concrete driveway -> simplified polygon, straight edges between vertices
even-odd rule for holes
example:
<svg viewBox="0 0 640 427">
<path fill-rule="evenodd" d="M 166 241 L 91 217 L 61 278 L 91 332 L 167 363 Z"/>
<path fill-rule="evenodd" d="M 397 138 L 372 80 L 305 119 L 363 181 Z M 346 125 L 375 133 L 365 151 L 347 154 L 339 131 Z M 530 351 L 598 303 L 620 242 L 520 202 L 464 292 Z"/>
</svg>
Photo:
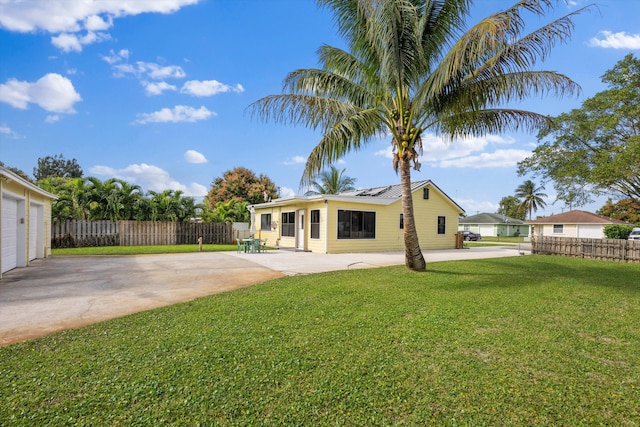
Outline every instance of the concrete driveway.
<svg viewBox="0 0 640 427">
<path fill-rule="evenodd" d="M 53 257 L 33 262 L 31 267 L 16 269 L 3 274 L 0 284 L 0 346 L 141 311 L 185 301 L 258 283 L 283 276 L 359 268 L 369 268 L 404 264 L 404 252 L 385 253 L 317 254 L 280 250 L 257 254 L 239 254 L 232 252 L 121 256 Z M 519 255 L 516 247 L 480 247 L 465 250 L 425 251 L 427 262 L 461 259 L 490 258 Z"/>
</svg>

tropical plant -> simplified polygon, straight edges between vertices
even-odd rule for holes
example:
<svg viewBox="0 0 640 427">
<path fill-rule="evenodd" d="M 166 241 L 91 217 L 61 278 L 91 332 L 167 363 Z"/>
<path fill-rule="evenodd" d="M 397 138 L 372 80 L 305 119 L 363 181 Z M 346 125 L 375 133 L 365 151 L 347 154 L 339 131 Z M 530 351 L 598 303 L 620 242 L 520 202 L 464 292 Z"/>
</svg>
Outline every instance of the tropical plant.
<svg viewBox="0 0 640 427">
<path fill-rule="evenodd" d="M 250 222 L 250 213 L 247 207 L 249 202 L 239 202 L 234 199 L 223 202 L 218 202 L 214 208 L 207 212 L 203 219 L 209 222 Z"/>
<path fill-rule="evenodd" d="M 548 196 L 542 192 L 545 188 L 543 185 L 537 188 L 535 184 L 532 180 L 527 180 L 517 188 L 514 195 L 522 201 L 518 209 L 529 213 L 529 219 L 532 220 L 532 212 L 537 211 L 539 207 L 543 208 L 547 205 L 543 198 Z"/>
<path fill-rule="evenodd" d="M 117 221 L 120 217 L 120 212 L 124 207 L 119 196 L 120 187 L 116 178 L 111 178 L 104 181 L 94 177 L 89 177 L 85 179 L 88 182 L 87 187 L 89 194 L 88 196 L 90 209 L 90 219 L 95 220 L 108 220 Z"/>
<path fill-rule="evenodd" d="M 521 200 L 514 196 L 507 196 L 500 199 L 499 206 L 497 212 L 499 214 L 507 216 L 511 218 L 522 220 L 526 219 L 526 211 L 521 209 Z"/>
<path fill-rule="evenodd" d="M 339 171 L 335 166 L 331 165 L 330 170 L 325 170 L 319 173 L 317 179 L 309 181 L 311 189 L 304 194 L 308 196 L 322 194 L 338 194 L 338 193 L 355 189 L 354 185 L 357 179 L 347 176 L 343 176 L 345 169 Z"/>
<path fill-rule="evenodd" d="M 188 197 L 182 197 L 183 192 L 180 190 L 164 190 L 161 192 L 148 191 L 150 217 L 146 220 L 157 221 L 186 221 L 195 216 L 195 211 L 196 207 L 194 198 Z"/>
<path fill-rule="evenodd" d="M 425 272 L 426 264 L 420 248 L 413 211 L 410 168 L 420 169 L 419 156 L 422 150 L 422 138 L 427 130 L 448 139 L 520 129 L 535 130 L 551 125 L 549 118 L 542 114 L 503 107 L 510 101 L 525 99 L 530 93 L 567 95 L 579 91 L 578 85 L 566 76 L 555 72 L 532 70 L 537 61 L 545 58 L 556 43 L 568 40 L 573 28 L 572 17 L 582 9 L 558 19 L 524 36 L 524 11 L 541 18 L 552 6 L 551 0 L 523 0 L 508 9 L 483 19 L 464 33 L 465 21 L 469 16 L 470 0 L 318 0 L 319 4 L 333 10 L 339 33 L 346 39 L 348 50 L 327 46 L 318 49 L 321 68 L 293 70 L 284 80 L 283 93 L 262 98 L 248 108 L 263 120 L 304 126 L 321 130 L 322 137 L 307 159 L 301 184 L 309 182 L 325 165 L 333 163 L 348 152 L 361 149 L 376 138 L 391 135 L 394 169 L 401 177 L 406 264 L 409 269 Z"/>
</svg>

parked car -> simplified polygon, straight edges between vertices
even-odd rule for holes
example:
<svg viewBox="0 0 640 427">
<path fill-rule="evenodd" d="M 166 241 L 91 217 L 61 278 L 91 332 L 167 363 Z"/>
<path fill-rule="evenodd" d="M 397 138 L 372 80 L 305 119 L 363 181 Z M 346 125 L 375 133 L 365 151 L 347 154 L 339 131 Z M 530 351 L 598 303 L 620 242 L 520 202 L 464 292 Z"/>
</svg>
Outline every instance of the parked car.
<svg viewBox="0 0 640 427">
<path fill-rule="evenodd" d="M 481 235 L 478 233 L 473 232 L 469 231 L 463 231 L 463 237 L 465 241 L 476 241 L 481 240 Z"/>
<path fill-rule="evenodd" d="M 628 240 L 640 240 L 640 228 L 634 228 L 628 237 Z"/>
</svg>

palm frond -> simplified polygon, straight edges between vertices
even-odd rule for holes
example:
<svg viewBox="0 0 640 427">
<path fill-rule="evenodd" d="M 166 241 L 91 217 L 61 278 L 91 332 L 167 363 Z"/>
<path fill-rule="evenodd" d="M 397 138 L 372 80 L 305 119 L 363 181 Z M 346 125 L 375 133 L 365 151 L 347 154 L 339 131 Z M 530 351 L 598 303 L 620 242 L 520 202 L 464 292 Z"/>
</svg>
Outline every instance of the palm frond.
<svg viewBox="0 0 640 427">
<path fill-rule="evenodd" d="M 468 111 L 451 114 L 445 117 L 437 117 L 434 121 L 427 124 L 426 127 L 433 129 L 437 133 L 449 140 L 462 137 L 471 136 L 482 136 L 491 133 L 500 133 L 508 131 L 518 131 L 523 130 L 531 132 L 551 126 L 553 122 L 548 116 L 529 111 L 523 110 L 500 108 L 475 111 Z"/>
<path fill-rule="evenodd" d="M 375 137 L 381 136 L 386 129 L 381 123 L 379 115 L 381 113 L 376 109 L 364 110 L 341 121 L 325 132 L 321 140 L 314 148 L 308 157 L 301 181 L 301 186 L 305 186 L 326 166 L 337 161 L 349 152 L 358 151 Z"/>
<path fill-rule="evenodd" d="M 580 87 L 577 83 L 565 75 L 550 71 L 525 71 L 501 74 L 477 75 L 472 79 L 465 79 L 459 87 L 454 88 L 452 92 L 442 97 L 441 104 L 443 108 L 451 107 L 456 109 L 461 104 L 467 106 L 468 109 L 482 109 L 491 106 L 503 105 L 512 101 L 520 101 L 533 95 L 538 96 L 553 95 L 561 98 L 579 93 Z"/>
<path fill-rule="evenodd" d="M 247 107 L 252 116 L 258 116 L 265 122 L 271 121 L 284 124 L 301 125 L 314 129 L 319 127 L 323 129 L 330 128 L 337 121 L 343 120 L 351 115 L 356 114 L 359 110 L 349 103 L 344 101 L 311 95 L 283 94 L 279 95 L 271 95 L 260 99 Z"/>
</svg>

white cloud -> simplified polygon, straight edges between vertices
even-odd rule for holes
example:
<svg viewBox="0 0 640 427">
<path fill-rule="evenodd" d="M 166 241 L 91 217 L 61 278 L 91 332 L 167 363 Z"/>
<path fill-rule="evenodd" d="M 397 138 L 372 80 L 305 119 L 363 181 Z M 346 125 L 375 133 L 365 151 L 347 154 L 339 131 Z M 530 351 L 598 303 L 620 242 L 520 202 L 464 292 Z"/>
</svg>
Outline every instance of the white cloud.
<svg viewBox="0 0 640 427">
<path fill-rule="evenodd" d="M 499 207 L 498 205 L 488 201 L 481 201 L 470 199 L 463 199 L 457 198 L 456 201 L 465 211 L 467 215 L 474 215 L 478 213 L 487 212 L 496 212 Z"/>
<path fill-rule="evenodd" d="M 188 163 L 197 164 L 207 163 L 208 161 L 204 155 L 194 150 L 187 150 L 184 155 L 184 158 Z"/>
<path fill-rule="evenodd" d="M 290 158 L 284 161 L 283 164 L 287 165 L 291 165 L 302 164 L 306 163 L 306 158 L 301 156 L 295 156 L 292 158 Z"/>
<path fill-rule="evenodd" d="M 25 32 L 45 31 L 53 34 L 68 35 L 84 31 L 90 33 L 98 31 L 105 31 L 113 26 L 113 19 L 121 17 L 136 15 L 143 13 L 173 13 L 187 5 L 197 4 L 200 0 L 145 0 L 123 1 L 87 0 L 80 1 L 58 0 L 34 1 L 9 1 L 1 0 L 0 5 L 0 27 L 10 31 Z M 77 38 L 80 44 L 75 44 L 71 38 L 66 37 L 62 39 L 57 38 L 57 46 L 64 49 L 75 50 L 85 44 L 101 40 L 100 38 L 92 39 L 86 38 Z"/>
<path fill-rule="evenodd" d="M 78 52 L 82 52 L 82 46 L 110 39 L 110 35 L 106 33 L 89 31 L 84 36 L 80 36 L 70 33 L 64 33 L 51 38 L 52 44 L 65 52 L 73 51 Z"/>
<path fill-rule="evenodd" d="M 182 122 L 194 122 L 202 120 L 206 120 L 217 114 L 209 110 L 206 107 L 202 106 L 198 109 L 191 107 L 182 105 L 178 105 L 171 109 L 167 108 L 151 113 L 145 113 L 139 114 L 136 123 L 143 124 L 154 122 L 158 123 L 169 122 L 175 123 Z"/>
<path fill-rule="evenodd" d="M 58 113 L 75 113 L 73 105 L 83 99 L 80 96 L 76 91 L 71 81 L 65 77 L 54 73 L 49 73 L 44 76 L 34 83 L 12 79 L 8 80 L 7 83 L 0 85 L 0 101 L 20 109 L 26 109 L 29 103 L 33 103 L 38 105 L 48 111 Z"/>
<path fill-rule="evenodd" d="M 497 150 L 491 153 L 484 152 L 478 155 L 449 159 L 440 161 L 438 165 L 444 168 L 454 167 L 467 168 L 477 168 L 512 167 L 527 157 L 531 155 L 531 151 L 512 149 L 506 150 Z"/>
<path fill-rule="evenodd" d="M 208 80 L 202 81 L 193 80 L 185 82 L 180 92 L 196 96 L 203 97 L 215 95 L 219 93 L 232 92 L 240 93 L 244 92 L 243 86 L 239 84 L 235 86 L 230 86 L 219 82 L 215 80 Z"/>
<path fill-rule="evenodd" d="M 103 31 L 108 29 L 113 26 L 113 16 L 107 16 L 103 18 L 97 15 L 91 15 L 86 18 L 84 27 L 89 31 Z"/>
<path fill-rule="evenodd" d="M 162 191 L 168 189 L 183 191 L 185 196 L 196 197 L 204 197 L 207 193 L 207 187 L 201 184 L 195 183 L 184 185 L 172 178 L 168 172 L 159 167 L 143 163 L 141 164 L 132 164 L 123 169 L 117 169 L 106 166 L 94 166 L 89 169 L 90 173 L 97 176 L 102 176 L 121 179 L 129 183 L 140 185 L 146 191 Z"/>
<path fill-rule="evenodd" d="M 143 81 L 142 84 L 145 88 L 146 94 L 151 96 L 154 95 L 161 95 L 165 91 L 169 91 L 169 90 L 173 91 L 178 90 L 176 86 L 163 82 L 154 83 Z"/>
<path fill-rule="evenodd" d="M 449 159 L 459 159 L 470 155 L 475 152 L 479 152 L 484 150 L 490 145 L 505 145 L 512 144 L 516 141 L 510 137 L 505 137 L 498 135 L 487 135 L 483 137 L 470 137 L 456 140 L 449 142 L 442 138 L 430 133 L 428 133 L 422 136 L 422 140 L 424 153 L 420 160 L 424 162 L 436 163 Z M 391 143 L 386 148 L 375 152 L 374 155 L 381 156 L 391 159 L 393 158 Z M 444 166 L 440 163 L 441 167 L 450 167 Z"/>
<path fill-rule="evenodd" d="M 640 49 L 640 34 L 628 34 L 625 32 L 621 32 L 613 33 L 609 31 L 601 31 L 597 37 L 590 39 L 589 46 L 606 48 L 621 49 Z"/>
<path fill-rule="evenodd" d="M 19 134 L 7 126 L 0 125 L 0 135 L 6 135 L 8 138 L 13 139 L 18 139 L 22 138 Z"/>
<path fill-rule="evenodd" d="M 116 53 L 114 50 L 110 50 L 109 55 L 103 55 L 101 56 L 104 61 L 112 65 L 122 61 L 128 59 L 130 52 L 126 49 L 122 49 Z"/>
<path fill-rule="evenodd" d="M 113 65 L 113 68 L 117 77 L 122 77 L 128 74 L 132 74 L 137 77 L 145 76 L 155 80 L 160 80 L 168 78 L 183 78 L 187 75 L 180 66 L 168 65 L 170 66 L 164 66 L 154 63 L 150 63 L 141 61 L 137 61 L 135 65 L 127 64 L 119 64 Z"/>
<path fill-rule="evenodd" d="M 45 118 L 45 122 L 51 124 L 58 122 L 60 120 L 60 116 L 58 115 L 50 115 Z"/>
<path fill-rule="evenodd" d="M 281 198 L 293 197 L 296 194 L 294 190 L 290 188 L 286 187 L 279 187 L 279 194 Z"/>
</svg>

